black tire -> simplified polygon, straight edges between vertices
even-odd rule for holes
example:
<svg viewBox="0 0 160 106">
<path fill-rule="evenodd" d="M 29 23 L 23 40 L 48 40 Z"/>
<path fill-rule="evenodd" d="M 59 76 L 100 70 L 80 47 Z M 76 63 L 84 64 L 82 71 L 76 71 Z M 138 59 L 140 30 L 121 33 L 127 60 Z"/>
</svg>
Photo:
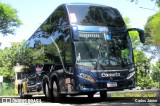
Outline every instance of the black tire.
<svg viewBox="0 0 160 106">
<path fill-rule="evenodd" d="M 107 92 L 105 91 L 100 91 L 100 98 L 102 99 L 106 99 L 107 97 Z"/>
<path fill-rule="evenodd" d="M 92 94 L 88 94 L 88 98 L 91 99 L 93 99 L 94 95 L 93 92 Z"/>
<path fill-rule="evenodd" d="M 21 87 L 20 86 L 19 91 L 20 98 L 25 98 L 26 97 L 23 90 L 23 87 Z"/>
<path fill-rule="evenodd" d="M 53 95 L 55 102 L 61 102 L 63 97 L 65 97 L 65 95 L 62 96 L 59 92 L 60 92 L 60 91 L 59 87 L 56 81 L 53 81 Z"/>
<path fill-rule="evenodd" d="M 48 83 L 46 83 L 45 86 L 45 95 L 47 99 L 47 100 L 51 100 L 52 98 L 49 88 Z"/>
</svg>

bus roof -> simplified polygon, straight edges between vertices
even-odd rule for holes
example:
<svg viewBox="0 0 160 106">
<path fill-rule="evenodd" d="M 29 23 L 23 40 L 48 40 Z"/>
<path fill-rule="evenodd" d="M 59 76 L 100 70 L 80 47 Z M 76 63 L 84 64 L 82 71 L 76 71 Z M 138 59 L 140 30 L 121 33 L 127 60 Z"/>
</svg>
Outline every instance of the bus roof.
<svg viewBox="0 0 160 106">
<path fill-rule="evenodd" d="M 98 6 L 111 7 L 109 6 L 104 5 L 100 4 L 92 3 L 88 3 L 80 2 L 82 3 L 78 2 L 73 2 L 75 3 L 65 3 L 61 5 L 67 5 L 65 6 L 70 5 L 87 5 L 94 6 Z"/>
</svg>

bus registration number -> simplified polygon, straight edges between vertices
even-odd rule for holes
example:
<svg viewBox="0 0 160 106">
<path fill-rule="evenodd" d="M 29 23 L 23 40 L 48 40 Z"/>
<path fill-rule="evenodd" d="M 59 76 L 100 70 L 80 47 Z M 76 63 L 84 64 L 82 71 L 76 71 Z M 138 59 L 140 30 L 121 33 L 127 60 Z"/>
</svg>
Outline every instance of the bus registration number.
<svg viewBox="0 0 160 106">
<path fill-rule="evenodd" d="M 108 82 L 107 85 L 107 87 L 117 87 L 117 82 Z"/>
</svg>

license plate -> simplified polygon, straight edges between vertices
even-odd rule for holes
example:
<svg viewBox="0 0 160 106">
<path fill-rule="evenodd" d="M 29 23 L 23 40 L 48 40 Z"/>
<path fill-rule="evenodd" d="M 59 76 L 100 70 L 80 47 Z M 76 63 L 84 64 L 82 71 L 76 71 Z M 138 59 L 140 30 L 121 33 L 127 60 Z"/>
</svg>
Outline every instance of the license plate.
<svg viewBox="0 0 160 106">
<path fill-rule="evenodd" d="M 108 84 L 107 82 L 107 87 L 117 87 L 117 82 L 109 82 Z"/>
</svg>

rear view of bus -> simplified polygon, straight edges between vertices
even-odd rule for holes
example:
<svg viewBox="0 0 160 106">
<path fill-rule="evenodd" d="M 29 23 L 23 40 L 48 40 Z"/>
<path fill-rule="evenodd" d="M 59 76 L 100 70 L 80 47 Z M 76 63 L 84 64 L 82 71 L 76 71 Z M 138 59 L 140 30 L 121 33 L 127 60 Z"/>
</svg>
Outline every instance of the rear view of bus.
<svg viewBox="0 0 160 106">
<path fill-rule="evenodd" d="M 95 92 L 100 91 L 100 96 L 103 98 L 107 96 L 105 91 L 121 90 L 126 89 L 130 89 L 135 87 L 135 83 L 136 77 L 135 75 L 136 71 L 133 58 L 133 53 L 131 40 L 129 36 L 128 31 L 135 30 L 139 32 L 141 42 L 144 43 L 144 38 L 143 31 L 135 28 L 131 29 L 127 29 L 125 24 L 118 10 L 114 8 L 101 5 L 91 4 L 68 4 L 67 6 L 69 17 L 70 22 L 72 30 L 72 36 L 74 44 L 75 64 L 74 72 L 76 80 L 76 89 L 81 93 L 88 93 L 88 96 L 92 97 Z"/>
</svg>

